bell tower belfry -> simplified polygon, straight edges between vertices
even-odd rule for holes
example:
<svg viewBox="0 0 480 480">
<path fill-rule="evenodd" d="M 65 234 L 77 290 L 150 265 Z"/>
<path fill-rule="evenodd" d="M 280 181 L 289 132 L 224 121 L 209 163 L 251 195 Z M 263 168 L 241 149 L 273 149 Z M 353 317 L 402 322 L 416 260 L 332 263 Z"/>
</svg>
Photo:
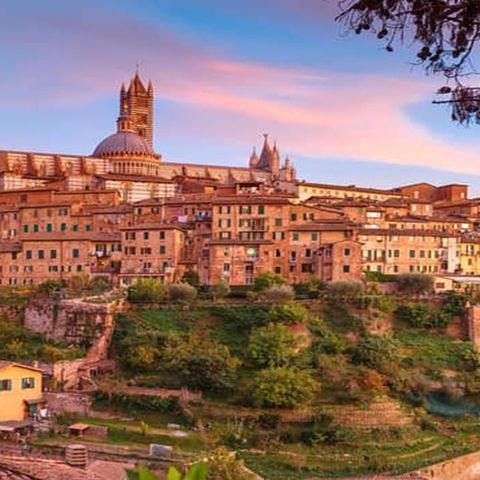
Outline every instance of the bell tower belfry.
<svg viewBox="0 0 480 480">
<path fill-rule="evenodd" d="M 153 86 L 151 82 L 145 87 L 137 70 L 135 76 L 131 81 L 127 90 L 123 83 L 120 92 L 120 116 L 127 114 L 131 120 L 132 130 L 146 140 L 153 149 L 153 125 L 154 103 L 154 95 Z"/>
</svg>

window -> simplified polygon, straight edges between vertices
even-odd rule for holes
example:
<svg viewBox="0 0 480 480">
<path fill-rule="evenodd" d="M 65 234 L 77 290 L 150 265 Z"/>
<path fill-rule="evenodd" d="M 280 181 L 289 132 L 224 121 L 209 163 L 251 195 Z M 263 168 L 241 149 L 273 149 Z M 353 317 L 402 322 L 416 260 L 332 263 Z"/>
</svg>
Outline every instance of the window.
<svg viewBox="0 0 480 480">
<path fill-rule="evenodd" d="M 140 253 L 143 255 L 151 255 L 152 253 L 152 249 L 149 247 L 143 247 L 140 249 Z"/>
<path fill-rule="evenodd" d="M 343 268 L 343 272 L 346 273 L 350 273 L 350 265 L 344 265 Z"/>
<path fill-rule="evenodd" d="M 308 249 L 308 247 L 305 251 L 305 257 L 310 258 L 312 254 L 311 249 Z"/>
<path fill-rule="evenodd" d="M 57 257 L 57 251 L 55 250 L 50 250 L 50 259 L 56 259 Z"/>
<path fill-rule="evenodd" d="M 92 225 L 90 224 L 86 224 L 85 227 L 85 231 L 90 232 L 92 229 Z"/>
<path fill-rule="evenodd" d="M 230 263 L 224 263 L 223 270 L 224 273 L 229 273 L 230 271 Z"/>
<path fill-rule="evenodd" d="M 10 379 L 1 379 L 0 382 L 0 391 L 11 391 L 12 389 L 12 380 Z"/>
<path fill-rule="evenodd" d="M 280 266 L 276 266 L 274 270 L 274 273 L 277 274 L 281 274 L 282 272 L 282 268 Z"/>
<path fill-rule="evenodd" d="M 25 254 L 26 259 L 32 259 L 32 252 L 31 250 L 27 250 Z"/>
<path fill-rule="evenodd" d="M 52 232 L 53 230 L 53 225 L 50 223 L 49 222 L 46 226 L 46 231 L 48 232 Z"/>
<path fill-rule="evenodd" d="M 160 231 L 159 234 L 159 239 L 161 240 L 165 240 L 165 231 Z"/>
<path fill-rule="evenodd" d="M 18 253 L 16 252 L 12 252 L 12 260 L 16 260 L 18 255 Z"/>
<path fill-rule="evenodd" d="M 78 224 L 74 224 L 73 226 L 72 224 L 72 231 L 77 232 L 78 232 L 79 228 L 78 229 Z"/>
<path fill-rule="evenodd" d="M 305 273 L 311 273 L 313 271 L 312 268 L 312 264 L 307 263 L 303 263 L 301 267 L 302 272 Z"/>
<path fill-rule="evenodd" d="M 318 239 L 318 233 L 315 232 L 311 234 L 311 240 L 313 241 L 317 241 Z"/>
<path fill-rule="evenodd" d="M 45 254 L 44 250 L 39 250 L 38 253 L 38 259 L 43 259 L 45 258 Z"/>
<path fill-rule="evenodd" d="M 265 214 L 265 208 L 262 204 L 261 206 L 258 206 L 258 214 L 262 215 Z"/>
<path fill-rule="evenodd" d="M 280 249 L 276 249 L 275 252 L 275 256 L 276 258 L 280 258 L 281 256 L 281 251 Z"/>
<path fill-rule="evenodd" d="M 297 219 L 298 217 L 296 213 L 292 213 L 290 217 L 291 221 L 293 222 L 297 221 Z"/>
<path fill-rule="evenodd" d="M 79 249 L 76 248 L 72 250 L 72 257 L 75 258 L 79 258 L 80 254 Z"/>
<path fill-rule="evenodd" d="M 160 253 L 162 255 L 166 254 L 166 247 L 162 245 L 163 246 L 160 246 L 159 254 Z"/>
<path fill-rule="evenodd" d="M 78 272 L 82 272 L 83 268 L 82 269 L 82 265 L 77 265 L 76 267 L 76 271 Z"/>
<path fill-rule="evenodd" d="M 39 231 L 39 226 L 38 224 L 34 224 L 33 227 L 33 231 L 34 233 L 38 233 Z"/>
<path fill-rule="evenodd" d="M 351 252 L 350 248 L 345 248 L 344 251 L 344 256 L 350 256 Z"/>
<path fill-rule="evenodd" d="M 64 208 L 60 209 L 59 210 L 59 216 L 67 216 L 68 214 L 68 209 Z"/>
<path fill-rule="evenodd" d="M 275 218 L 275 226 L 277 227 L 281 227 L 282 225 L 282 218 Z"/>
<path fill-rule="evenodd" d="M 22 226 L 24 227 L 22 228 L 24 233 L 28 233 L 29 231 L 29 225 L 26 224 Z"/>
<path fill-rule="evenodd" d="M 415 258 L 415 250 L 410 250 L 409 253 L 409 257 L 411 258 Z"/>
<path fill-rule="evenodd" d="M 284 238 L 284 232 L 273 232 L 272 236 L 273 240 L 283 240 Z"/>
<path fill-rule="evenodd" d="M 293 232 L 292 235 L 292 241 L 298 241 L 299 239 L 299 233 L 297 232 Z"/>
<path fill-rule="evenodd" d="M 67 224 L 65 223 L 61 223 L 60 230 L 63 232 L 67 230 Z"/>
<path fill-rule="evenodd" d="M 143 233 L 143 239 L 145 240 L 149 240 L 149 233 L 150 232 L 146 231 L 144 232 Z"/>
<path fill-rule="evenodd" d="M 35 378 L 33 377 L 24 377 L 26 378 L 22 378 L 22 389 L 31 389 L 35 388 Z"/>
</svg>

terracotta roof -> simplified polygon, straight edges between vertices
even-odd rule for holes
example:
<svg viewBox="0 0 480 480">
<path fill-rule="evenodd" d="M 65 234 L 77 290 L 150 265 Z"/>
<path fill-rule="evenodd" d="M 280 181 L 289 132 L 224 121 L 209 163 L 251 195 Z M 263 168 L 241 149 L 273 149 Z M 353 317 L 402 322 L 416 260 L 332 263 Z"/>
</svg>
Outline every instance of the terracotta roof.
<svg viewBox="0 0 480 480">
<path fill-rule="evenodd" d="M 393 191 L 388 189 L 383 189 L 367 187 L 359 187 L 355 185 L 343 186 L 345 185 L 325 184 L 311 182 L 301 181 L 297 182 L 297 186 L 302 186 L 327 189 L 348 191 L 363 192 L 383 194 L 389 195 L 402 196 L 402 194 Z"/>
<path fill-rule="evenodd" d="M 54 232 L 50 233 L 38 232 L 40 233 L 19 234 L 20 239 L 25 242 L 36 242 L 40 241 L 45 242 L 80 241 L 102 242 L 103 241 L 107 242 L 111 241 L 116 242 L 121 240 L 121 236 L 119 232 Z"/>
<path fill-rule="evenodd" d="M 120 229 L 121 231 L 142 230 L 159 230 L 170 229 L 185 230 L 180 225 L 176 224 L 159 223 L 149 222 L 138 224 L 131 226 L 121 227 Z"/>
<path fill-rule="evenodd" d="M 16 252 L 20 252 L 22 249 L 21 243 L 20 242 L 12 241 L 0 241 L 0 253 Z"/>
<path fill-rule="evenodd" d="M 446 232 L 442 232 L 430 229 L 386 229 L 366 228 L 362 228 L 358 230 L 358 234 L 365 235 L 369 235 L 373 236 L 378 235 L 386 235 L 409 236 L 413 236 L 426 237 L 430 236 L 443 237 L 458 237 L 459 235 L 451 233 Z"/>
<path fill-rule="evenodd" d="M 40 372 L 42 372 L 42 370 L 38 368 L 32 367 L 34 366 L 25 365 L 11 361 L 0 360 L 0 370 L 13 366 L 26 369 L 35 371 Z"/>
</svg>

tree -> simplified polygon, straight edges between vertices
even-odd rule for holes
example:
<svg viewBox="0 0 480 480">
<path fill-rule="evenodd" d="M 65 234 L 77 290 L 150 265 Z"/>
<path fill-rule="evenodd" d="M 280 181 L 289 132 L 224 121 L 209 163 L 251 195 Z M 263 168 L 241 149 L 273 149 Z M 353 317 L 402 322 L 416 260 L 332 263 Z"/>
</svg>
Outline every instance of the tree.
<svg viewBox="0 0 480 480">
<path fill-rule="evenodd" d="M 236 371 L 240 363 L 238 359 L 232 357 L 227 346 L 207 337 L 193 334 L 186 337 L 172 336 L 167 340 L 163 353 L 167 368 L 177 375 L 185 385 L 192 388 L 219 391 L 227 389 L 232 387 L 236 378 Z"/>
<path fill-rule="evenodd" d="M 235 453 L 228 451 L 225 447 L 220 447 L 213 451 L 212 455 L 208 460 L 208 469 L 207 480 L 253 480 L 255 477 L 247 471 L 243 461 L 236 459 Z"/>
<path fill-rule="evenodd" d="M 352 280 L 342 280 L 340 281 L 334 281 L 329 283 L 326 288 L 328 295 L 333 298 L 338 300 L 345 301 L 350 301 L 356 299 L 363 292 L 364 288 L 362 283 L 358 281 Z"/>
<path fill-rule="evenodd" d="M 213 298 L 216 301 L 221 300 L 229 295 L 230 291 L 230 287 L 228 283 L 225 279 L 221 279 L 216 282 L 216 283 L 212 285 L 210 290 Z"/>
<path fill-rule="evenodd" d="M 268 303 L 275 304 L 286 304 L 293 301 L 295 295 L 294 291 L 292 287 L 288 285 L 279 284 L 275 284 L 261 291 L 259 298 Z"/>
<path fill-rule="evenodd" d="M 320 387 L 319 383 L 313 379 L 309 372 L 304 370 L 297 370 L 285 367 L 262 370 L 257 376 L 252 395 L 253 402 L 258 407 L 270 407 L 299 408 L 310 404 L 313 400 L 316 392 L 318 392 Z"/>
<path fill-rule="evenodd" d="M 388 52 L 392 52 L 396 42 L 413 40 L 418 46 L 416 64 L 423 66 L 426 72 L 443 75 L 450 84 L 439 89 L 437 93 L 451 96 L 446 100 L 440 100 L 434 103 L 446 103 L 452 105 L 452 120 L 462 123 L 476 122 L 480 124 L 480 88 L 467 85 L 463 82 L 473 73 L 477 73 L 471 59 L 476 57 L 478 43 L 480 39 L 480 3 L 476 0 L 339 0 L 341 12 L 337 19 L 358 34 L 369 31 L 376 34 L 377 38 L 384 43 Z"/>
<path fill-rule="evenodd" d="M 170 301 L 174 303 L 183 304 L 189 304 L 193 302 L 196 298 L 198 293 L 195 287 L 187 283 L 176 283 L 170 284 L 167 288 L 167 295 Z"/>
<path fill-rule="evenodd" d="M 409 295 L 418 295 L 428 293 L 432 290 L 433 285 L 433 281 L 432 277 L 424 274 L 414 273 L 410 273 L 406 274 L 402 274 L 397 276 L 397 287 L 400 292 Z"/>
<path fill-rule="evenodd" d="M 152 345 L 147 343 L 140 344 L 135 344 L 127 346 L 122 356 L 122 362 L 132 370 L 147 371 L 152 369 L 158 356 L 158 349 Z"/>
<path fill-rule="evenodd" d="M 390 373 L 398 366 L 400 359 L 400 354 L 398 345 L 392 337 L 368 334 L 361 339 L 353 350 L 352 355 L 352 361 L 356 364 L 365 366 L 384 373 Z"/>
<path fill-rule="evenodd" d="M 137 282 L 128 288 L 127 297 L 128 301 L 132 303 L 141 304 L 162 303 L 165 298 L 165 286 L 158 280 L 151 278 L 139 278 Z"/>
<path fill-rule="evenodd" d="M 274 285 L 282 285 L 286 283 L 282 276 L 268 272 L 265 272 L 260 274 L 254 279 L 253 290 L 257 292 L 260 292 Z"/>
<path fill-rule="evenodd" d="M 298 340 L 286 325 L 272 323 L 268 325 L 257 329 L 251 334 L 249 342 L 248 351 L 250 357 L 258 367 L 279 367 L 288 365 L 294 355 L 295 348 L 298 346 Z"/>
<path fill-rule="evenodd" d="M 281 322 L 289 324 L 305 323 L 308 319 L 309 313 L 305 306 L 299 303 L 288 303 L 290 304 L 277 306 L 272 308 L 269 312 L 269 319 L 274 322 Z"/>
</svg>

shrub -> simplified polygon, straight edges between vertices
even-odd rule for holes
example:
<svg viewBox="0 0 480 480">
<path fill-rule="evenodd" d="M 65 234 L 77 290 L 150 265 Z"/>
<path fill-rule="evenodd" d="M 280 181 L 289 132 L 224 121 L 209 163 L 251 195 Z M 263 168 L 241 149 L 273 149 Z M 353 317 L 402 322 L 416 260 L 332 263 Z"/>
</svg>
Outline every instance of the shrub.
<svg viewBox="0 0 480 480">
<path fill-rule="evenodd" d="M 197 292 L 196 288 L 191 285 L 187 283 L 174 283 L 167 286 L 167 295 L 169 300 L 174 303 L 183 304 L 190 304 L 195 300 L 197 296 Z"/>
<path fill-rule="evenodd" d="M 285 284 L 285 280 L 279 275 L 268 272 L 265 272 L 260 274 L 254 279 L 253 290 L 257 292 L 260 292 L 274 285 L 281 285 Z"/>
<path fill-rule="evenodd" d="M 353 300 L 357 298 L 363 292 L 364 288 L 362 283 L 358 281 L 352 280 L 345 281 L 337 281 L 331 282 L 327 285 L 326 289 L 327 293 L 331 298 L 338 299 L 344 301 Z"/>
<path fill-rule="evenodd" d="M 41 293 L 49 294 L 56 290 L 62 289 L 66 286 L 66 282 L 63 280 L 47 280 L 38 285 L 37 290 L 40 294 Z"/>
<path fill-rule="evenodd" d="M 289 324 L 305 323 L 307 321 L 309 314 L 308 310 L 300 303 L 289 303 L 289 304 L 273 307 L 269 312 L 269 319 L 274 322 L 281 322 Z"/>
<path fill-rule="evenodd" d="M 235 453 L 229 451 L 225 448 L 221 447 L 214 450 L 211 456 L 208 460 L 208 472 L 207 476 L 208 480 L 252 480 L 256 477 L 246 471 L 243 461 L 236 459 Z"/>
<path fill-rule="evenodd" d="M 221 279 L 211 286 L 210 291 L 214 300 L 218 301 L 226 297 L 230 294 L 230 287 L 227 281 L 223 279 Z"/>
<path fill-rule="evenodd" d="M 294 350 L 298 344 L 298 340 L 287 327 L 281 324 L 274 324 L 272 323 L 266 326 L 258 328 L 251 334 L 249 342 L 248 351 L 250 358 L 260 367 L 278 367 L 286 365 L 290 362 L 294 354 Z"/>
<path fill-rule="evenodd" d="M 430 276 L 422 274 L 412 273 L 407 274 L 398 275 L 396 281 L 399 292 L 406 294 L 411 294 L 418 295 L 427 293 L 431 292 L 433 285 L 433 280 Z"/>
<path fill-rule="evenodd" d="M 269 412 L 264 412 L 259 415 L 258 420 L 259 423 L 262 428 L 273 430 L 276 430 L 279 426 L 281 422 L 281 416 L 277 414 L 267 413 Z"/>
<path fill-rule="evenodd" d="M 313 401 L 315 394 L 320 388 L 319 383 L 313 379 L 309 372 L 305 371 L 292 369 L 285 367 L 262 370 L 257 376 L 252 396 L 253 402 L 257 407 L 272 407 L 297 408 L 308 405 Z"/>
<path fill-rule="evenodd" d="M 391 313 L 395 311 L 396 307 L 396 300 L 394 296 L 388 295 L 381 295 L 373 297 L 373 306 L 385 313 Z"/>
<path fill-rule="evenodd" d="M 168 339 L 163 354 L 167 367 L 180 378 L 185 385 L 192 388 L 219 391 L 233 387 L 236 377 L 236 371 L 240 363 L 238 359 L 232 357 L 227 346 L 209 338 L 196 335 L 189 335 L 188 337 L 172 336 Z"/>
<path fill-rule="evenodd" d="M 294 297 L 294 291 L 292 287 L 288 285 L 275 284 L 261 291 L 261 299 L 268 303 L 277 304 L 286 304 L 293 301 Z"/>
<path fill-rule="evenodd" d="M 191 269 L 188 269 L 184 274 L 181 279 L 181 283 L 186 283 L 192 286 L 196 289 L 198 289 L 200 285 L 200 281 L 199 276 L 197 272 Z"/>
<path fill-rule="evenodd" d="M 397 368 L 400 358 L 399 348 L 395 340 L 386 336 L 367 334 L 359 342 L 352 352 L 352 361 L 356 364 L 365 366 L 379 371 L 383 373 L 391 373 Z"/>
<path fill-rule="evenodd" d="M 459 317 L 465 315 L 465 307 L 468 300 L 468 296 L 466 294 L 453 291 L 448 291 L 443 294 L 443 300 L 442 311 L 447 315 L 451 317 Z"/>
<path fill-rule="evenodd" d="M 139 304 L 162 303 L 165 298 L 165 286 L 158 280 L 150 278 L 142 278 L 128 288 L 127 297 L 128 301 L 132 303 Z"/>
<path fill-rule="evenodd" d="M 429 306 L 425 304 L 408 304 L 400 307 L 396 310 L 395 314 L 398 319 L 404 321 L 408 323 L 412 326 L 416 328 L 422 328 L 427 324 L 431 314 Z"/>
</svg>

